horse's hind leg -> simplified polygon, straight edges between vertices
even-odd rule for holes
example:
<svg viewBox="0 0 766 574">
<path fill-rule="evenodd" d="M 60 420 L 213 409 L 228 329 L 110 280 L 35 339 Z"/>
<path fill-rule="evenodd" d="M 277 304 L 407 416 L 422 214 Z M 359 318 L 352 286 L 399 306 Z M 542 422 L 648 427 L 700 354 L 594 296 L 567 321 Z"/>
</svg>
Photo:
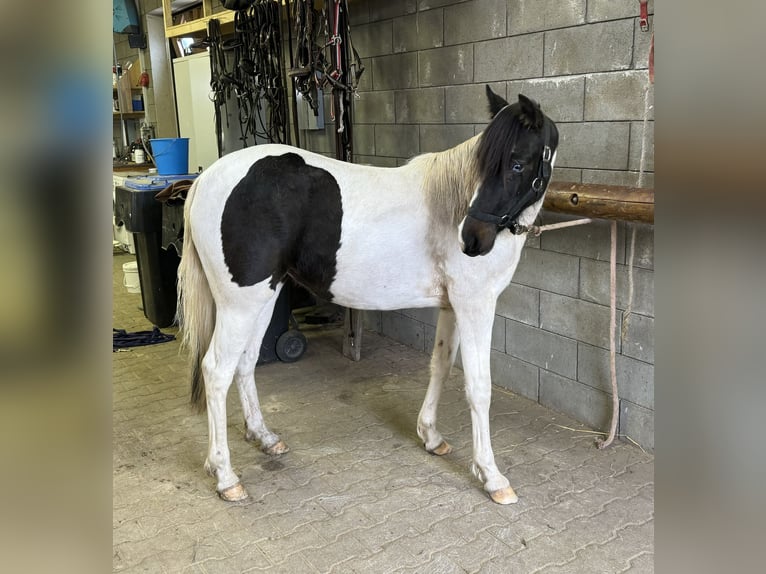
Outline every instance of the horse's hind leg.
<svg viewBox="0 0 766 574">
<path fill-rule="evenodd" d="M 424 442 L 425 448 L 428 452 L 438 455 L 444 455 L 452 452 L 452 447 L 445 441 L 440 433 L 436 428 L 437 408 L 443 385 L 455 360 L 459 343 L 459 335 L 457 330 L 454 311 L 450 308 L 445 308 L 440 311 L 437 323 L 435 340 L 431 361 L 431 371 L 430 380 L 426 395 L 418 417 L 417 428 L 418 435 Z"/>
<path fill-rule="evenodd" d="M 271 300 L 265 305 L 257 318 L 252 336 L 247 348 L 241 356 L 235 372 L 235 377 L 246 423 L 245 440 L 259 442 L 263 451 L 268 454 L 275 455 L 286 453 L 289 449 L 279 436 L 270 431 L 265 423 L 260 406 L 256 387 L 254 371 L 258 358 L 263 338 L 271 321 L 275 304 L 282 287 L 281 283 Z"/>
<path fill-rule="evenodd" d="M 205 465 L 206 471 L 217 479 L 217 491 L 224 500 L 231 501 L 242 500 L 248 496 L 231 466 L 227 437 L 226 397 L 242 354 L 246 349 L 261 307 L 267 304 L 273 292 L 265 285 L 256 291 L 249 287 L 247 304 L 237 305 L 230 304 L 219 306 L 216 317 L 216 323 L 210 346 L 202 362 L 202 367 L 205 383 L 208 414 L 209 440 L 208 456 Z"/>
</svg>

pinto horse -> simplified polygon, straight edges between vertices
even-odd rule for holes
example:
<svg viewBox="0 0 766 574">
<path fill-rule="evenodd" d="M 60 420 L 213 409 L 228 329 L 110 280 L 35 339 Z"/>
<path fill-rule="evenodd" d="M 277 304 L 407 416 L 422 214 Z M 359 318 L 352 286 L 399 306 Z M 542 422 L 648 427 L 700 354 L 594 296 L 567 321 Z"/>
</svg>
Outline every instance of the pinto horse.
<svg viewBox="0 0 766 574">
<path fill-rule="evenodd" d="M 232 468 L 227 440 L 226 397 L 232 381 L 236 381 L 246 421 L 246 439 L 258 442 L 267 454 L 284 454 L 289 448 L 264 422 L 256 390 L 254 368 L 279 292 L 288 276 L 321 297 L 354 309 L 383 310 L 422 307 L 439 307 L 429 386 L 417 421 L 417 432 L 428 452 L 444 456 L 453 450 L 436 428 L 437 403 L 460 345 L 473 431 L 473 472 L 496 503 L 509 504 L 518 500 L 507 478 L 498 470 L 490 443 L 489 414 L 491 393 L 490 362 L 491 330 L 498 296 L 510 283 L 525 241 L 525 226 L 534 223 L 552 172 L 558 140 L 558 129 L 534 101 L 520 95 L 512 105 L 487 88 L 491 121 L 482 133 L 444 152 L 421 154 L 399 168 L 382 168 L 345 163 L 293 147 L 281 145 L 259 145 L 223 156 L 199 176 L 186 197 L 183 257 L 179 269 L 179 312 L 185 346 L 190 351 L 192 402 L 208 411 L 209 445 L 205 468 L 217 481 L 217 491 L 223 500 L 238 501 L 249 496 Z"/>
</svg>

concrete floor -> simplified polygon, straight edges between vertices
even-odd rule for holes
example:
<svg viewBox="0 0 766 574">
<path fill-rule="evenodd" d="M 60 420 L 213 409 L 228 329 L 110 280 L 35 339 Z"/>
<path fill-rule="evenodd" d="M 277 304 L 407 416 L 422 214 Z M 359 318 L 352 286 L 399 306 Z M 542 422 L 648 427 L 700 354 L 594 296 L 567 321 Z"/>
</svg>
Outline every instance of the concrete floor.
<svg viewBox="0 0 766 574">
<path fill-rule="evenodd" d="M 340 355 L 341 334 L 338 328 L 308 332 L 309 350 L 298 363 L 265 365 L 256 369 L 257 384 L 267 422 L 292 449 L 282 457 L 269 457 L 243 439 L 244 425 L 235 388 L 229 395 L 229 441 L 233 462 L 252 498 L 239 504 L 224 503 L 214 493 L 214 481 L 202 470 L 207 448 L 207 416 L 191 413 L 184 356 L 179 355 L 178 341 L 113 353 L 113 569 L 117 572 L 191 572 L 380 573 L 389 572 L 583 573 L 654 572 L 654 459 L 631 444 L 619 443 L 602 452 L 594 447 L 594 436 L 573 420 L 499 388 L 494 389 L 490 423 L 496 460 L 521 499 L 513 506 L 494 505 L 469 472 L 471 453 L 470 415 L 462 390 L 462 373 L 456 368 L 441 399 L 440 429 L 456 450 L 442 458 L 426 454 L 414 430 L 428 377 L 428 356 L 373 333 L 365 333 L 361 362 L 353 363 Z M 134 331 L 152 328 L 140 309 L 141 295 L 128 294 L 122 285 L 122 265 L 134 256 L 114 254 L 114 327 Z"/>
</svg>

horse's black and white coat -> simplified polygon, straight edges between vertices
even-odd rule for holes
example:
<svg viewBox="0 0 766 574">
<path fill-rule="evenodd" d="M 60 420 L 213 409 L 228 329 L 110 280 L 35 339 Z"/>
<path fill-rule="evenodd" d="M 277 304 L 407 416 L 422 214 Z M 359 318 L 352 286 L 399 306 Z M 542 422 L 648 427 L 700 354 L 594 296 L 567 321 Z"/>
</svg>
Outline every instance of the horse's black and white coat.
<svg viewBox="0 0 766 574">
<path fill-rule="evenodd" d="M 419 307 L 440 307 L 428 389 L 416 424 L 427 451 L 442 455 L 452 451 L 435 426 L 439 394 L 460 346 L 473 427 L 474 472 L 496 503 L 516 502 L 516 495 L 496 466 L 490 443 L 489 421 L 491 332 L 497 296 L 507 287 L 517 266 L 525 237 L 506 232 L 509 215 L 520 224 L 532 224 L 539 210 L 558 142 L 558 132 L 536 103 L 522 96 L 511 106 L 487 88 L 492 119 L 485 132 L 445 152 L 420 155 L 399 168 L 379 168 L 340 162 L 303 150 L 281 145 L 260 145 L 224 156 L 198 177 L 186 200 L 184 254 L 178 276 L 184 342 L 191 352 L 193 402 L 201 405 L 205 396 L 209 423 L 209 449 L 205 467 L 217 480 L 217 491 L 225 500 L 239 500 L 248 495 L 231 466 L 227 444 L 225 402 L 232 379 L 237 383 L 247 425 L 247 439 L 258 440 L 265 451 L 276 454 L 288 451 L 286 445 L 265 425 L 258 401 L 253 372 L 278 293 L 288 275 L 326 299 L 351 308 L 386 310 Z"/>
</svg>

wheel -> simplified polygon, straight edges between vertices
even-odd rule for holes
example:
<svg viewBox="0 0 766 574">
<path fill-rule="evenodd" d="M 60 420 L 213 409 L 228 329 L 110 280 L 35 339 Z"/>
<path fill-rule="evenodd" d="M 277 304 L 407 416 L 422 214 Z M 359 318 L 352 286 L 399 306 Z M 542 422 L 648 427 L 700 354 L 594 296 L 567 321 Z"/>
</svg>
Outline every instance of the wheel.
<svg viewBox="0 0 766 574">
<path fill-rule="evenodd" d="M 300 331 L 294 330 L 289 330 L 284 333 L 277 339 L 275 352 L 278 358 L 283 362 L 289 363 L 297 361 L 305 353 L 307 346 L 307 341 L 305 337 Z"/>
</svg>

